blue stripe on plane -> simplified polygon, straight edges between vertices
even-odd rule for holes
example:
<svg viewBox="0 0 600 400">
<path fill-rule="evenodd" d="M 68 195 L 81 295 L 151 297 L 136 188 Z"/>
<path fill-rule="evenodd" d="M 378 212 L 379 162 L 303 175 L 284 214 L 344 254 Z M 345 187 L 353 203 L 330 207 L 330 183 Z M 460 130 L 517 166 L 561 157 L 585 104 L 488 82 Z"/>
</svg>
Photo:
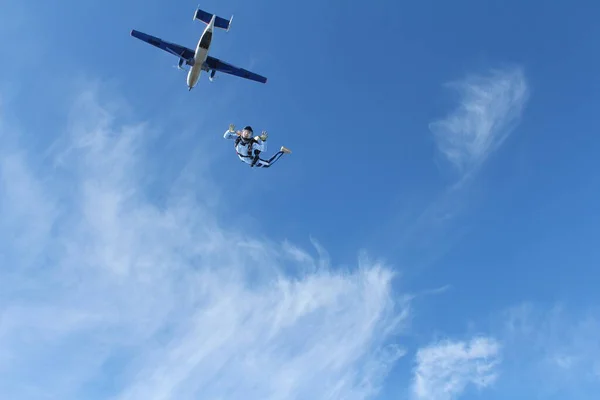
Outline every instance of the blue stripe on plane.
<svg viewBox="0 0 600 400">
<path fill-rule="evenodd" d="M 231 64 L 218 59 L 214 57 L 208 56 L 204 64 L 210 69 L 216 70 L 225 73 L 251 80 L 262 83 L 266 83 L 268 78 L 242 68 L 237 67 Z"/>
<path fill-rule="evenodd" d="M 157 37 L 135 30 L 131 30 L 131 36 L 132 36 L 154 46 L 167 52 L 178 57 L 185 59 L 189 65 L 193 60 L 195 55 L 194 51 L 188 48 L 175 43 L 169 42 Z"/>
</svg>

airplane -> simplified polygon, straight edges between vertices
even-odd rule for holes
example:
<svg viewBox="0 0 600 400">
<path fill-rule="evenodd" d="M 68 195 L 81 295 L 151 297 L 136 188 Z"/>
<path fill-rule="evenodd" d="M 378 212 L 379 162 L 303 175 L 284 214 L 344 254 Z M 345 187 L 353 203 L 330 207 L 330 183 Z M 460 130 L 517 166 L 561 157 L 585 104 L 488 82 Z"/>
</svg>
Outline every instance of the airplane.
<svg viewBox="0 0 600 400">
<path fill-rule="evenodd" d="M 184 63 L 190 67 L 187 76 L 187 81 L 188 91 L 195 87 L 202 71 L 210 72 L 209 79 L 212 82 L 217 71 L 262 83 L 267 83 L 267 78 L 253 72 L 240 68 L 214 57 L 209 56 L 208 54 L 212 39 L 214 28 L 225 29 L 228 33 L 233 16 L 228 20 L 202 10 L 198 8 L 194 14 L 193 20 L 199 20 L 203 22 L 207 25 L 199 40 L 195 51 L 188 48 L 136 30 L 130 31 L 132 36 L 174 55 L 179 57 L 178 69 L 185 70 L 182 67 Z"/>
</svg>

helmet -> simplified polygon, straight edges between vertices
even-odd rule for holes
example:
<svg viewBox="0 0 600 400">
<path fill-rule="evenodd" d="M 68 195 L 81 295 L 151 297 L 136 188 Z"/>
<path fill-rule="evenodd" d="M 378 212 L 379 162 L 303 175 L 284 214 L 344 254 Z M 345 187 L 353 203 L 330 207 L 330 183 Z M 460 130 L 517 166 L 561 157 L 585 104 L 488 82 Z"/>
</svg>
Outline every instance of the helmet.
<svg viewBox="0 0 600 400">
<path fill-rule="evenodd" d="M 248 140 L 252 137 L 253 131 L 251 127 L 249 126 L 245 126 L 243 129 L 241 137 L 246 140 Z M 243 131 L 249 131 L 250 133 L 246 135 L 244 135 Z"/>
</svg>

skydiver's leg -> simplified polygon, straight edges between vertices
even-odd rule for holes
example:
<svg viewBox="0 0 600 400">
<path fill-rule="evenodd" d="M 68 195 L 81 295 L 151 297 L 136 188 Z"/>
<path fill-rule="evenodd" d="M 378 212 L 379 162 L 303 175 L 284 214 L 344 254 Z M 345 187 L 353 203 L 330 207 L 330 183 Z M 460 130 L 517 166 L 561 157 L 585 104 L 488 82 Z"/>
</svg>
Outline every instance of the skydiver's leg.
<svg viewBox="0 0 600 400">
<path fill-rule="evenodd" d="M 273 155 L 268 161 L 269 165 L 271 165 L 279 159 L 284 153 L 283 151 L 279 151 Z"/>
<path fill-rule="evenodd" d="M 276 162 L 284 153 L 283 151 L 279 151 L 268 160 L 264 160 L 259 158 L 256 162 L 254 166 L 256 167 L 263 168 L 268 168 Z"/>
</svg>

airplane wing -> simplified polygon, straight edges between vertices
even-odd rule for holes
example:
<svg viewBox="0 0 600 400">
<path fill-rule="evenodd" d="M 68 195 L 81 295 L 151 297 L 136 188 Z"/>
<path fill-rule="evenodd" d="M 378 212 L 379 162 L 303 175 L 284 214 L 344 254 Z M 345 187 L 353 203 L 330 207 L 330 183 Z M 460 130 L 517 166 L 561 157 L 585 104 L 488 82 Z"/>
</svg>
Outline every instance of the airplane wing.
<svg viewBox="0 0 600 400">
<path fill-rule="evenodd" d="M 136 30 L 132 30 L 130 35 L 152 45 L 189 62 L 193 60 L 195 54 L 193 50 L 177 44 L 169 42 L 145 33 Z"/>
<path fill-rule="evenodd" d="M 208 56 L 205 62 L 209 68 L 222 72 L 262 83 L 267 83 L 267 78 L 247 70 L 232 65 L 216 58 Z"/>
</svg>

